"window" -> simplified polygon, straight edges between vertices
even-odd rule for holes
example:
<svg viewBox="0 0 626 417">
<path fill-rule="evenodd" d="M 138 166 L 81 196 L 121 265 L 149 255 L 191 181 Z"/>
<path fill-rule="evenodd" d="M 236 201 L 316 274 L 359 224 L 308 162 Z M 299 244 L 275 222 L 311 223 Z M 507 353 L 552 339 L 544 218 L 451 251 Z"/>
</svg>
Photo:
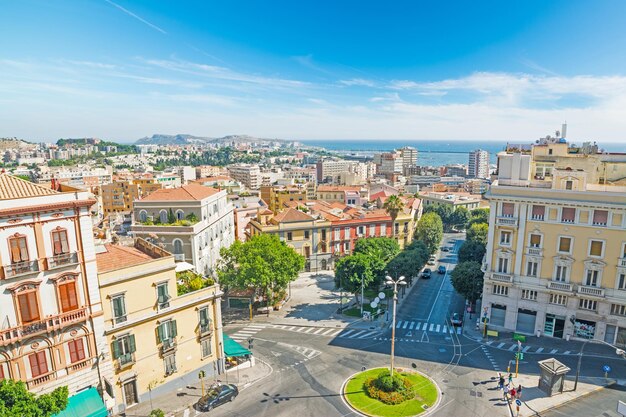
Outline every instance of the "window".
<svg viewBox="0 0 626 417">
<path fill-rule="evenodd" d="M 177 337 L 177 329 L 176 320 L 169 320 L 160 324 L 157 328 L 158 338 L 161 343 L 170 341 Z"/>
<path fill-rule="evenodd" d="M 626 316 L 626 305 L 612 304 L 611 307 L 611 315 L 613 315 Z"/>
<path fill-rule="evenodd" d="M 562 305 L 566 305 L 567 303 L 567 296 L 559 294 L 550 294 L 549 301 L 550 304 Z"/>
<path fill-rule="evenodd" d="M 310 232 L 308 231 L 304 231 L 304 237 L 305 239 L 309 239 L 310 237 Z"/>
<path fill-rule="evenodd" d="M 176 215 L 177 220 L 183 220 L 184 218 L 184 212 L 181 210 L 177 210 Z"/>
<path fill-rule="evenodd" d="M 376 232 L 376 226 L 374 225 L 370 225 L 370 229 L 369 233 L 371 237 L 375 236 Z"/>
<path fill-rule="evenodd" d="M 202 334 L 207 333 L 211 331 L 211 320 L 209 314 L 209 309 L 208 307 L 204 307 L 200 309 L 199 310 L 199 321 L 200 333 Z"/>
<path fill-rule="evenodd" d="M 46 355 L 46 351 L 39 351 L 28 356 L 31 370 L 32 377 L 35 378 L 48 373 L 48 367 Z"/>
<path fill-rule="evenodd" d="M 626 290 L 626 273 L 619 273 L 617 279 L 617 289 L 624 290 Z"/>
<path fill-rule="evenodd" d="M 201 358 L 205 358 L 211 356 L 212 352 L 212 350 L 211 339 L 209 338 L 201 341 Z"/>
<path fill-rule="evenodd" d="M 145 210 L 141 210 L 139 214 L 139 220 L 142 222 L 146 222 L 147 220 L 147 212 Z"/>
<path fill-rule="evenodd" d="M 293 240 L 293 236 L 292 232 L 288 232 L 287 235 L 287 241 L 291 241 Z"/>
<path fill-rule="evenodd" d="M 508 267 L 509 259 L 507 258 L 501 257 L 499 258 L 498 259 L 498 265 L 497 272 L 502 273 L 508 273 Z"/>
<path fill-rule="evenodd" d="M 69 248 L 67 235 L 67 231 L 63 229 L 59 229 L 52 231 L 53 254 L 56 255 L 66 254 L 69 253 Z"/>
<path fill-rule="evenodd" d="M 526 275 L 530 277 L 537 277 L 538 267 L 538 263 L 533 261 L 529 261 L 528 260 L 527 265 Z"/>
<path fill-rule="evenodd" d="M 545 206 L 541 205 L 534 205 L 532 206 L 531 219 L 533 220 L 537 220 L 541 221 L 544 220 L 545 212 Z"/>
<path fill-rule="evenodd" d="M 575 208 L 569 208 L 566 207 L 562 208 L 561 218 L 561 222 L 566 223 L 574 223 L 575 220 L 576 210 Z"/>
<path fill-rule="evenodd" d="M 381 224 L 380 227 L 380 236 L 384 236 L 383 237 L 387 235 L 386 230 L 386 224 Z"/>
<path fill-rule="evenodd" d="M 503 203 L 502 206 L 502 216 L 505 217 L 513 217 L 514 215 L 514 207 L 515 207 L 513 203 Z"/>
<path fill-rule="evenodd" d="M 579 309 L 589 310 L 592 311 L 596 311 L 597 309 L 597 301 L 588 299 L 580 299 L 579 302 Z"/>
<path fill-rule="evenodd" d="M 70 357 L 70 362 L 75 363 L 79 362 L 85 359 L 85 354 L 84 347 L 82 339 L 77 339 L 68 342 L 68 345 Z"/>
<path fill-rule="evenodd" d="M 511 243 L 511 232 L 506 231 L 502 231 L 500 234 L 500 244 L 503 245 L 510 245 Z"/>
<path fill-rule="evenodd" d="M 326 241 L 327 240 L 326 233 L 326 229 L 322 229 L 321 232 L 321 239 L 322 241 Z"/>
<path fill-rule="evenodd" d="M 559 265 L 556 266 L 556 271 L 554 281 L 566 282 L 567 278 L 567 270 L 568 270 L 567 266 Z"/>
<path fill-rule="evenodd" d="M 508 287 L 506 286 L 498 285 L 494 285 L 493 288 L 493 294 L 498 295 L 504 296 L 508 296 Z"/>
<path fill-rule="evenodd" d="M 593 225 L 600 226 L 605 226 L 607 225 L 608 217 L 608 211 L 604 210 L 594 210 L 593 217 Z"/>
<path fill-rule="evenodd" d="M 164 357 L 164 361 L 165 375 L 170 375 L 176 372 L 177 371 L 176 364 L 175 355 L 172 354 Z"/>
<path fill-rule="evenodd" d="M 592 286 L 594 287 L 598 285 L 599 270 L 587 270 L 585 282 L 586 287 L 587 286 Z"/>
<path fill-rule="evenodd" d="M 334 240 L 340 240 L 340 230 L 339 228 L 335 228 L 334 231 Z"/>
<path fill-rule="evenodd" d="M 127 319 L 125 305 L 125 298 L 123 294 L 121 295 L 115 296 L 111 299 L 113 314 L 113 318 L 114 324 L 124 323 Z"/>
<path fill-rule="evenodd" d="M 357 232 L 359 236 L 363 236 L 365 233 L 365 227 L 363 226 L 358 226 Z"/>
<path fill-rule="evenodd" d="M 589 255 L 591 256 L 600 257 L 602 256 L 603 248 L 603 241 L 600 241 L 592 240 L 590 244 Z"/>
<path fill-rule="evenodd" d="M 66 312 L 76 310 L 78 307 L 78 300 L 76 290 L 76 286 L 74 281 L 70 281 L 59 285 L 58 288 L 61 307 L 61 312 Z"/>
<path fill-rule="evenodd" d="M 36 290 L 18 294 L 17 298 L 21 320 L 22 323 L 29 323 L 39 321 L 40 317 L 38 307 L 37 297 Z"/>
<path fill-rule="evenodd" d="M 11 263 L 14 264 L 29 261 L 29 256 L 26 238 L 25 236 L 16 236 L 9 238 L 9 242 L 11 257 Z"/>
<path fill-rule="evenodd" d="M 136 350 L 135 337 L 134 335 L 124 335 L 117 338 L 113 340 L 112 346 L 113 358 L 118 360 L 119 365 L 123 365 L 129 363 L 133 361 L 133 354 Z"/>
<path fill-rule="evenodd" d="M 343 249 L 345 253 L 349 252 L 350 248 L 350 246 L 349 242 L 344 242 L 344 246 Z"/>
<path fill-rule="evenodd" d="M 169 301 L 171 297 L 170 296 L 168 290 L 168 284 L 169 283 L 165 282 L 163 283 L 159 283 L 157 286 L 157 294 L 158 308 L 168 308 L 169 306 Z"/>
<path fill-rule="evenodd" d="M 530 246 L 534 248 L 539 248 L 541 245 L 541 235 L 535 234 L 531 234 L 530 237 Z"/>
<path fill-rule="evenodd" d="M 572 190 L 573 185 L 573 181 L 569 180 L 567 181 L 566 182 L 566 187 L 565 185 L 566 190 Z"/>
<path fill-rule="evenodd" d="M 168 215 L 166 210 L 161 210 L 159 214 L 159 218 L 161 223 L 167 223 L 168 221 Z"/>
<path fill-rule="evenodd" d="M 337 243 L 334 245 L 334 249 L 335 253 L 339 253 L 340 251 L 340 245 L 341 244 Z"/>
<path fill-rule="evenodd" d="M 183 254 L 183 244 L 181 240 L 179 239 L 177 239 L 173 241 L 173 244 L 174 254 Z"/>
<path fill-rule="evenodd" d="M 399 223 L 395 223 L 395 234 L 398 234 L 399 232 Z"/>
<path fill-rule="evenodd" d="M 538 291 L 532 290 L 523 289 L 521 293 L 521 298 L 524 299 L 534 301 L 538 300 L 537 299 L 537 292 Z"/>
<path fill-rule="evenodd" d="M 350 227 L 345 227 L 344 230 L 344 239 L 350 239 L 351 234 L 350 231 Z"/>
<path fill-rule="evenodd" d="M 572 252 L 571 251 L 571 243 L 572 239 L 568 237 L 560 237 L 559 240 L 559 252 L 568 253 Z"/>
<path fill-rule="evenodd" d="M 6 379 L 4 369 L 4 364 L 2 363 L 0 363 L 0 381 Z"/>
</svg>

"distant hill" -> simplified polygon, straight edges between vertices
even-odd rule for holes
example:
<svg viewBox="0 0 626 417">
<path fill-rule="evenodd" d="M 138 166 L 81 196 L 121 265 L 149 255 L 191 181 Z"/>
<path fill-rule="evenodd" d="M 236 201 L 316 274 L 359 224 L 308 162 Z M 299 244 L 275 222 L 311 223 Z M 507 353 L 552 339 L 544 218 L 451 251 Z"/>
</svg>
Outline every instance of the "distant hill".
<svg viewBox="0 0 626 417">
<path fill-rule="evenodd" d="M 199 145 L 211 143 L 222 143 L 235 142 L 239 143 L 260 142 L 292 142 L 281 139 L 272 139 L 258 138 L 246 135 L 230 135 L 218 138 L 204 137 L 199 137 L 187 134 L 168 135 L 162 134 L 155 134 L 150 137 L 145 137 L 140 139 L 135 142 L 136 145 L 148 144 L 157 145 L 186 145 L 195 144 Z"/>
<path fill-rule="evenodd" d="M 0 138 L 0 151 L 5 151 L 9 149 L 21 149 L 31 147 L 33 144 L 24 140 L 15 138 Z"/>
</svg>

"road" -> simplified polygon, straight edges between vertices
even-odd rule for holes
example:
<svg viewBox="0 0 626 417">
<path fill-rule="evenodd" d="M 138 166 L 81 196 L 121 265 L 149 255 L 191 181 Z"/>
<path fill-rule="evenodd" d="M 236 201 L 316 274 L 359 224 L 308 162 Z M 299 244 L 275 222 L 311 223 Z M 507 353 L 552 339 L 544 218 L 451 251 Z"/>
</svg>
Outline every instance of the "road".
<svg viewBox="0 0 626 417">
<path fill-rule="evenodd" d="M 598 392 L 579 399 L 575 402 L 569 403 L 557 408 L 539 414 L 538 417 L 618 417 L 621 415 L 616 412 L 617 403 L 619 400 L 626 401 L 626 386 L 614 385 Z"/>
</svg>

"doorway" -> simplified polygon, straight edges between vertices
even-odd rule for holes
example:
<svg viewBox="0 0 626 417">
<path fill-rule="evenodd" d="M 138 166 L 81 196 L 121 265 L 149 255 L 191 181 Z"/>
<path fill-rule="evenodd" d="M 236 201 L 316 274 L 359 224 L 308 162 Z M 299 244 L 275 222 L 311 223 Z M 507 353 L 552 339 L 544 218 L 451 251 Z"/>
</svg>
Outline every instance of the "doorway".
<svg viewBox="0 0 626 417">
<path fill-rule="evenodd" d="M 563 338 L 564 331 L 565 325 L 565 316 L 559 316 L 551 314 L 546 314 L 544 329 L 544 335 L 557 338 Z"/>
<path fill-rule="evenodd" d="M 126 407 L 129 407 L 137 403 L 138 403 L 137 393 L 136 386 L 136 381 L 134 380 L 124 384 L 123 387 L 124 396 Z"/>
</svg>

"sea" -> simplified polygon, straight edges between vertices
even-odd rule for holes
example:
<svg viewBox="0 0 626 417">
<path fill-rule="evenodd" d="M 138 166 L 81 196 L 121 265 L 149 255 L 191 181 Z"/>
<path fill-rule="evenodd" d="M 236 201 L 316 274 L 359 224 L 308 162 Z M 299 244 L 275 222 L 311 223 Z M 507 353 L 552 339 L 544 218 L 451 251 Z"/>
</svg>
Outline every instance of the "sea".
<svg viewBox="0 0 626 417">
<path fill-rule="evenodd" d="M 491 164 L 495 165 L 497 161 L 497 153 L 506 149 L 507 141 L 447 140 L 357 140 L 353 139 L 347 140 L 312 140 L 298 140 L 305 145 L 319 147 L 342 154 L 360 157 L 371 156 L 375 153 L 390 151 L 406 146 L 410 146 L 418 149 L 418 159 L 417 164 L 421 166 L 439 166 L 451 164 L 468 164 L 468 152 L 479 149 L 489 152 Z M 626 144 L 610 143 L 602 147 L 611 152 L 626 152 Z"/>
</svg>

